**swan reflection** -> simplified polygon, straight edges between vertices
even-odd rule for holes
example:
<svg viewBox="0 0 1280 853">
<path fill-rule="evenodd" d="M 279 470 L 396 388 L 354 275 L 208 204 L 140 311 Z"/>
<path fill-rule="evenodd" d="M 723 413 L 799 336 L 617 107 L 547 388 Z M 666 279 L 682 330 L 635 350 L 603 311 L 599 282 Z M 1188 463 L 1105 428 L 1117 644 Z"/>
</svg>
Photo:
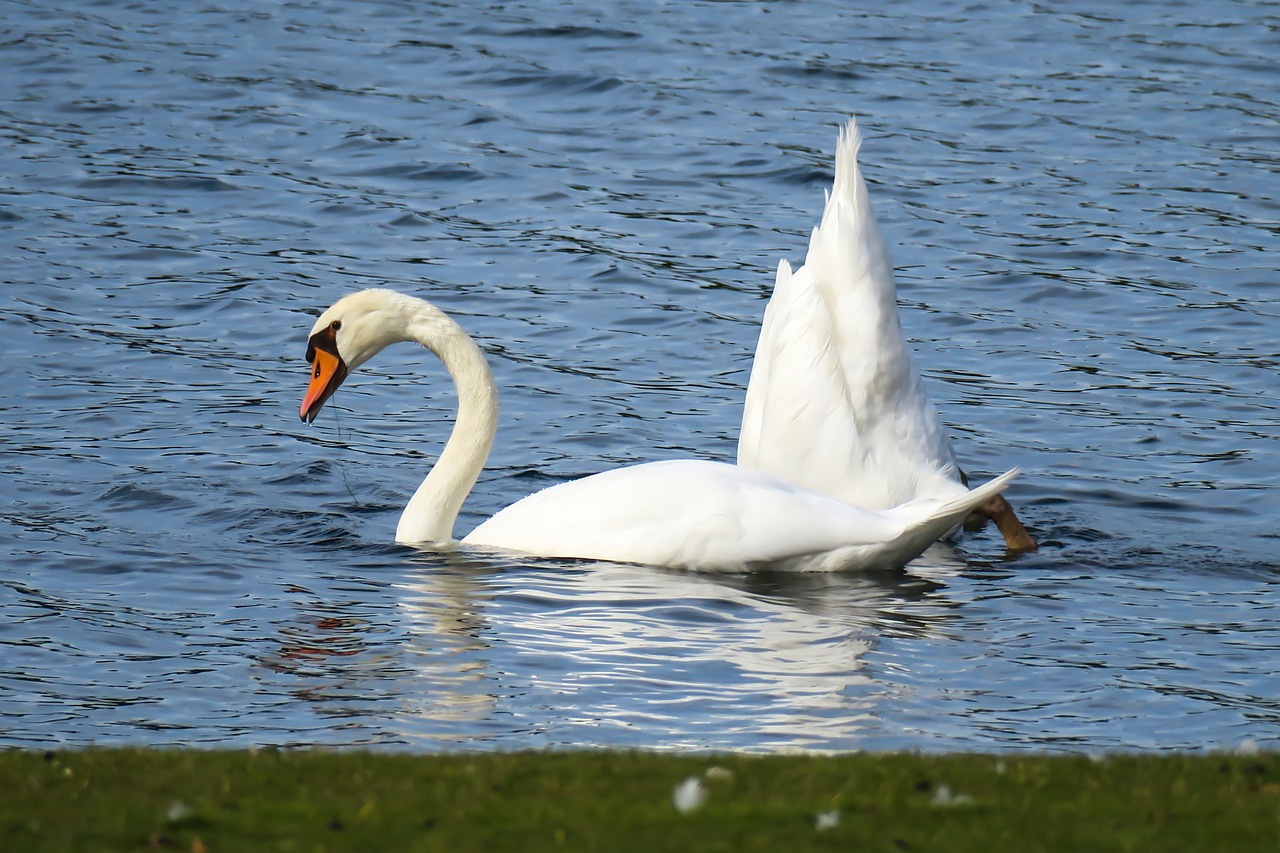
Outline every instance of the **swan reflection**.
<svg viewBox="0 0 1280 853">
<path fill-rule="evenodd" d="M 403 692 L 394 723 L 398 735 L 412 741 L 482 745 L 564 746 L 600 743 L 654 748 L 841 749 L 856 747 L 859 734 L 875 722 L 875 705 L 884 691 L 864 659 L 882 635 L 924 637 L 936 632 L 951 608 L 940 585 L 913 570 L 854 574 L 695 574 L 636 565 L 561 561 L 499 562 L 478 551 L 416 555 L 412 572 L 396 586 L 406 629 L 405 661 L 416 670 L 419 683 Z M 955 569 L 955 554 L 936 547 L 919 566 L 939 574 Z"/>
</svg>

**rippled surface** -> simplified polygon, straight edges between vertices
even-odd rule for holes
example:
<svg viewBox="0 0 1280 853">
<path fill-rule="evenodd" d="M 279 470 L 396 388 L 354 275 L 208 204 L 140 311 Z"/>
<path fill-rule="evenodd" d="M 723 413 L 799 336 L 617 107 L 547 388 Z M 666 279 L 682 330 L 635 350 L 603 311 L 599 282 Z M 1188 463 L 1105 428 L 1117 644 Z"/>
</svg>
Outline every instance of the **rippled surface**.
<svg viewBox="0 0 1280 853">
<path fill-rule="evenodd" d="M 1280 38 L 1273 3 L 987 5 L 909 1 L 863 16 L 834 3 L 419 4 L 8 3 L 0 29 L 7 75 L 0 91 L 0 320 L 0 742 L 7 744 L 373 744 L 431 750 L 593 745 L 770 750 L 1195 748 L 1277 742 L 1280 729 L 1280 495 L 1278 107 Z M 433 458 L 453 412 L 449 383 L 424 354 L 392 350 L 339 395 L 314 428 L 297 424 L 309 316 L 353 288 L 382 283 L 428 296 L 458 317 L 489 351 L 504 397 L 498 446 L 460 521 L 463 527 L 541 485 L 627 462 L 686 455 L 731 459 L 754 338 L 778 257 L 800 261 L 829 179 L 835 125 L 852 112 L 863 118 L 865 169 L 899 268 L 903 321 L 966 467 L 978 475 L 1023 466 L 1013 497 L 1044 549 L 1008 563 L 990 532 L 933 551 L 901 573 L 824 577 L 706 577 L 624 566 L 495 562 L 464 554 L 421 554 L 389 544 L 399 509 Z"/>
</svg>

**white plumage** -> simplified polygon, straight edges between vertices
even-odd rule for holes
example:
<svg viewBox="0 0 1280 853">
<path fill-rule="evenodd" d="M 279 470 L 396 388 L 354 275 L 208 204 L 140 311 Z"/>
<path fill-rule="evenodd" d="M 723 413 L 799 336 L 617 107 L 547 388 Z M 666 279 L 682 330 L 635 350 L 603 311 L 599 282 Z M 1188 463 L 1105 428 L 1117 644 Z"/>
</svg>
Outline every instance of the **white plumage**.
<svg viewBox="0 0 1280 853">
<path fill-rule="evenodd" d="M 915 372 L 899 323 L 891 257 L 876 222 L 857 159 L 862 136 L 852 118 L 839 135 L 834 182 L 819 226 L 812 233 L 805 264 L 793 272 L 785 260 L 779 264 L 774 291 L 766 309 L 746 397 L 737 463 L 826 495 L 871 508 L 887 508 L 921 497 L 950 498 L 965 493 L 950 442 Z"/>
<path fill-rule="evenodd" d="M 741 570 L 765 566 L 787 570 L 829 570 L 897 567 L 908 562 L 985 500 L 999 493 L 1014 475 L 1012 471 L 974 490 L 948 499 L 926 498 L 882 511 L 866 509 L 742 466 L 682 459 L 621 468 L 545 489 L 504 509 L 463 539 L 463 543 L 551 557 L 582 558 L 706 570 Z M 346 296 L 317 319 L 308 342 L 314 375 L 300 411 L 303 419 L 312 419 L 348 374 L 389 344 L 399 341 L 418 342 L 440 356 L 458 388 L 459 411 L 454 429 L 439 458 L 405 508 L 396 532 L 397 542 L 416 543 L 450 542 L 457 513 L 486 461 L 497 427 L 497 393 L 484 355 L 459 326 L 429 302 L 386 290 L 367 290 Z"/>
<path fill-rule="evenodd" d="M 820 571 L 898 567 L 917 556 L 988 497 L 999 493 L 1016 472 L 1010 472 L 952 501 L 926 499 L 883 511 L 868 510 L 741 467 L 712 461 L 672 460 L 616 469 L 544 489 L 503 510 L 474 530 L 462 542 L 552 556 L 576 557 L 706 570 L 739 571 L 755 568 L 798 571 Z"/>
</svg>

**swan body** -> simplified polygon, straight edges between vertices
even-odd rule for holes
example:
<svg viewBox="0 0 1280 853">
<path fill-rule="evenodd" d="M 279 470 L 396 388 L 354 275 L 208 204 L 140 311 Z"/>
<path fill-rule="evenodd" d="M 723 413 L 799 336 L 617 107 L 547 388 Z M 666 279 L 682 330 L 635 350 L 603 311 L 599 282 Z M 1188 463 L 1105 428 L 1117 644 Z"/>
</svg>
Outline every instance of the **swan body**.
<svg viewBox="0 0 1280 853">
<path fill-rule="evenodd" d="M 838 137 L 834 179 L 819 226 L 813 230 L 804 265 L 793 271 L 785 259 L 779 263 L 773 294 L 766 308 L 747 391 L 737 457 L 738 464 L 857 505 L 879 510 L 922 498 L 952 499 L 965 493 L 966 485 L 948 436 L 916 373 L 900 324 L 891 256 L 879 229 L 858 163 L 861 136 L 855 119 L 850 119 Z M 1026 551 L 1036 547 L 1002 497 L 982 511 L 996 519 L 1010 546 Z"/>
<path fill-rule="evenodd" d="M 894 568 L 911 561 L 985 499 L 967 492 L 956 502 L 927 499 L 885 511 L 868 510 L 735 465 L 701 460 L 670 460 L 620 468 L 543 489 L 496 514 L 466 537 L 464 543 L 562 557 L 575 557 L 695 569 L 742 571 L 760 567 L 797 571 L 825 571 L 853 568 Z M 983 485 L 982 494 L 997 495 L 1015 472 Z"/>
<path fill-rule="evenodd" d="M 867 509 L 746 467 L 708 461 L 676 460 L 624 467 L 544 489 L 502 510 L 461 541 L 465 544 L 549 557 L 580 558 L 704 570 L 738 571 L 758 567 L 811 571 L 897 567 L 913 559 L 982 502 L 999 493 L 1017 472 L 1011 471 L 977 489 L 948 498 L 929 497 L 884 510 Z M 459 326 L 429 302 L 387 290 L 366 290 L 344 297 L 316 320 L 307 345 L 313 375 L 299 414 L 311 421 L 348 375 L 387 345 L 400 341 L 418 342 L 439 356 L 458 387 L 458 415 L 450 437 L 434 466 L 406 506 L 396 530 L 396 541 L 413 544 L 449 542 L 459 509 L 483 467 L 497 430 L 497 392 L 484 355 Z"/>
</svg>

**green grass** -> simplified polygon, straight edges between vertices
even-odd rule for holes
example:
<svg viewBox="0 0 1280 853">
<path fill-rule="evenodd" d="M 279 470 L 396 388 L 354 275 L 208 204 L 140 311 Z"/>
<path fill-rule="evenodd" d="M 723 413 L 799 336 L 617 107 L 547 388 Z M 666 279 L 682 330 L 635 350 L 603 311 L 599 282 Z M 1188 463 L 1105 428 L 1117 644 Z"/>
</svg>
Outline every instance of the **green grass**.
<svg viewBox="0 0 1280 853">
<path fill-rule="evenodd" d="M 95 750 L 48 753 L 14 750 L 0 752 L 0 850 L 181 850 L 185 851 L 466 850 L 742 850 L 1007 851 L 1060 850 L 1280 851 L 1280 755 L 1121 755 L 1096 761 L 1081 757 L 881 754 L 817 757 L 698 756 L 597 751 L 428 756 L 342 751 Z M 683 814 L 673 803 L 674 788 L 692 775 L 700 778 L 707 794 L 703 806 Z M 838 825 L 818 829 L 819 813 L 838 813 Z"/>
</svg>

